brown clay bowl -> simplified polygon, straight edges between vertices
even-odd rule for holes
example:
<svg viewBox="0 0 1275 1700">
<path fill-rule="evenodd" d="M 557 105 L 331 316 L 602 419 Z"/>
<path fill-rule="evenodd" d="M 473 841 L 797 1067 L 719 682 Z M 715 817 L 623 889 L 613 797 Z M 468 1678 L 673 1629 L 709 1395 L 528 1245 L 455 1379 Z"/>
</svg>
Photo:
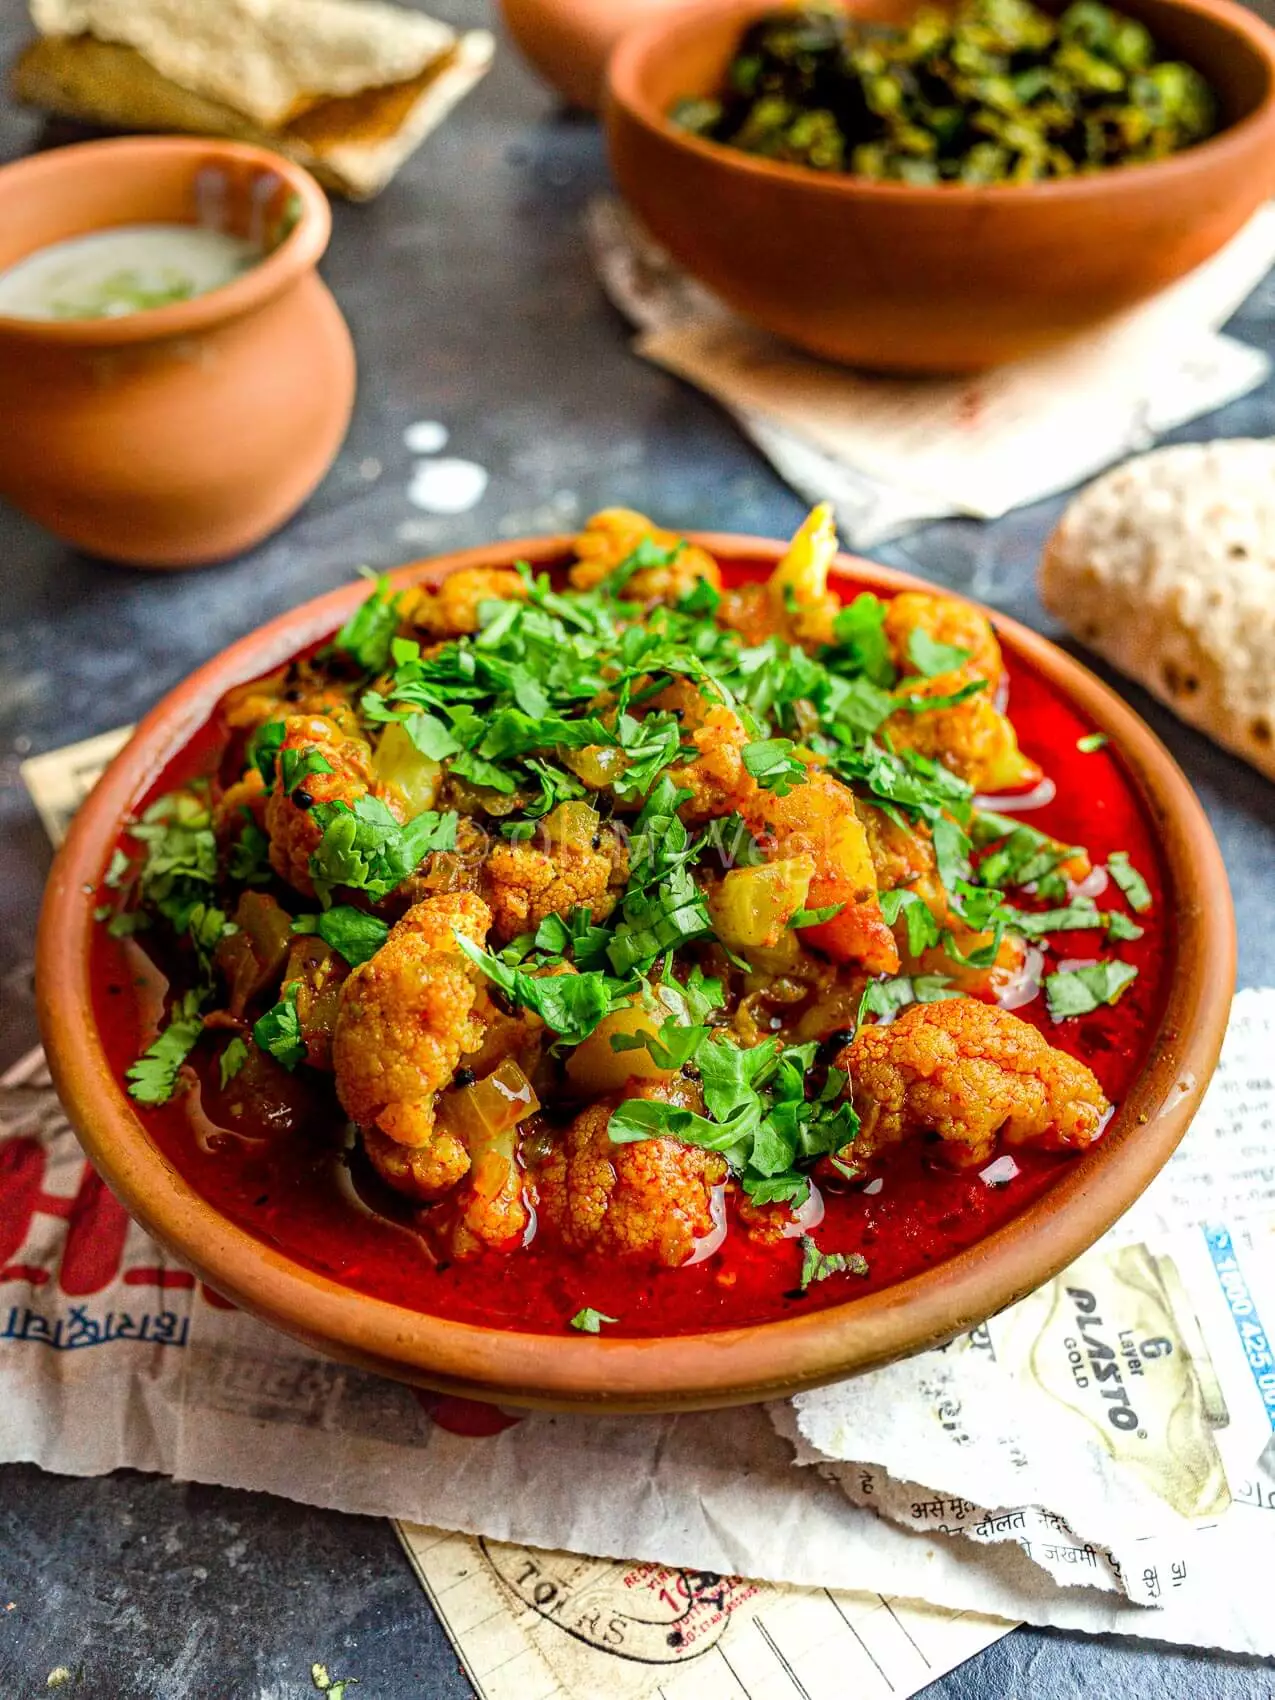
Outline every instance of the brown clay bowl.
<svg viewBox="0 0 1275 1700">
<path fill-rule="evenodd" d="M 1234 922 L 1223 863 L 1200 804 L 1169 754 L 1133 711 L 1086 669 L 1032 631 L 997 616 L 997 630 L 1009 652 L 1063 691 L 1111 741 L 1163 853 L 1166 914 L 1173 917 L 1163 1017 L 1147 1038 L 1145 1066 L 1100 1143 L 1066 1167 L 1057 1183 L 1005 1227 L 924 1273 L 850 1303 L 767 1325 L 667 1338 L 641 1339 L 511 1333 L 443 1319 L 367 1297 L 303 1267 L 228 1221 L 198 1195 L 161 1155 L 109 1065 L 95 1022 L 88 976 L 95 895 L 125 816 L 195 733 L 229 686 L 259 676 L 336 629 L 367 593 L 357 582 L 308 603 L 252 633 L 209 662 L 151 711 L 81 809 L 53 868 L 43 905 L 37 951 L 37 994 L 42 1035 L 58 1091 L 88 1155 L 115 1194 L 153 1236 L 226 1298 L 313 1347 L 377 1373 L 455 1394 L 522 1405 L 620 1412 L 707 1408 L 770 1398 L 862 1371 L 944 1341 L 1032 1291 L 1079 1256 L 1124 1212 L 1168 1159 L 1200 1102 L 1220 1050 L 1234 983 Z M 457 566 L 557 565 L 568 557 L 569 538 L 503 542 L 398 570 L 397 582 L 434 582 Z M 706 533 L 693 537 L 724 561 L 773 567 L 787 545 L 755 538 Z M 841 570 L 888 595 L 921 581 L 865 561 L 841 556 Z"/>
<path fill-rule="evenodd" d="M 231 233 L 257 240 L 287 231 L 262 261 L 225 286 L 197 298 L 112 319 L 41 321 L 0 316 L 0 496 L 73 545 L 105 558 L 143 567 L 184 567 L 221 559 L 251 547 L 287 520 L 316 487 L 341 446 L 353 403 L 355 375 L 352 342 L 336 303 L 316 273 L 331 230 L 327 199 L 308 172 L 265 149 L 225 141 L 172 137 L 132 137 L 86 143 L 43 153 L 0 169 L 0 269 L 54 242 L 120 225 L 217 221 Z"/>
<path fill-rule="evenodd" d="M 665 116 L 676 98 L 715 92 L 744 25 L 773 8 L 770 0 L 710 0 L 638 27 L 623 38 L 610 61 L 607 126 L 614 175 L 631 208 L 678 262 L 747 320 L 815 354 L 861 367 L 910 372 L 968 372 L 1014 360 L 1067 338 L 1157 293 L 1217 252 L 1275 187 L 1275 31 L 1233 0 L 1121 0 L 1122 10 L 1146 22 L 1164 51 L 1197 66 L 1220 95 L 1224 127 L 1214 138 L 1169 159 L 1064 181 L 1010 187 L 922 186 L 877 183 L 770 162 L 691 136 Z M 852 13 L 876 22 L 900 22 L 915 10 L 914 0 L 847 0 Z"/>
<path fill-rule="evenodd" d="M 686 0 L 500 0 L 505 27 L 523 55 L 541 76 L 574 106 L 595 112 L 602 104 L 607 60 L 614 45 L 627 30 L 657 14 L 667 13 Z"/>
</svg>

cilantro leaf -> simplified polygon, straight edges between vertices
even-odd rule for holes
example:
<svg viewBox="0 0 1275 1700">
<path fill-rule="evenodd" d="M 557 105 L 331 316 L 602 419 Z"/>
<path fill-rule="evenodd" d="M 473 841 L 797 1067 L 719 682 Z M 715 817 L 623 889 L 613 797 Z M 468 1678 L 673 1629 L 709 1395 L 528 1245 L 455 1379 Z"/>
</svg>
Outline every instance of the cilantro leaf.
<svg viewBox="0 0 1275 1700">
<path fill-rule="evenodd" d="M 227 862 L 227 874 L 232 881 L 248 885 L 262 885 L 268 883 L 272 872 L 269 861 L 269 840 L 267 834 L 249 818 L 231 848 Z"/>
<path fill-rule="evenodd" d="M 749 743 L 741 751 L 742 761 L 749 774 L 764 788 L 783 798 L 796 786 L 806 783 L 807 773 L 805 766 L 794 754 L 795 744 L 788 738 L 773 738 Z"/>
<path fill-rule="evenodd" d="M 413 745 L 420 754 L 430 760 L 440 761 L 457 753 L 461 747 L 459 741 L 441 718 L 433 714 L 422 712 L 408 717 L 402 724 Z"/>
<path fill-rule="evenodd" d="M 113 852 L 102 882 L 108 889 L 119 889 L 132 867 L 131 859 L 123 849 L 117 846 Z"/>
<path fill-rule="evenodd" d="M 617 1053 L 646 1048 L 658 1067 L 672 1071 L 678 1070 L 689 1060 L 708 1031 L 706 1026 L 687 1026 L 678 1013 L 664 1019 L 657 1034 L 646 1032 L 628 1034 L 615 1032 L 610 1039 L 611 1049 Z"/>
<path fill-rule="evenodd" d="M 568 1326 L 580 1332 L 595 1335 L 600 1333 L 603 1324 L 615 1324 L 619 1319 L 586 1306 L 576 1313 L 569 1321 Z"/>
<path fill-rule="evenodd" d="M 876 686 L 887 688 L 895 682 L 895 670 L 890 659 L 890 647 L 885 632 L 885 603 L 871 593 L 864 592 L 838 611 L 834 620 L 834 641 L 852 668 L 862 673 Z"/>
<path fill-rule="evenodd" d="M 1102 1006 L 1114 1004 L 1137 976 L 1137 967 L 1118 961 L 1103 961 L 1075 969 L 1059 971 L 1046 976 L 1043 983 L 1049 1012 L 1055 1022 L 1092 1012 Z"/>
<path fill-rule="evenodd" d="M 401 826 L 383 802 L 369 795 L 357 799 L 352 806 L 339 802 L 318 805 L 311 814 L 324 835 L 309 860 L 309 870 L 322 904 L 330 906 L 332 891 L 338 887 L 365 891 L 374 902 L 386 896 L 417 869 L 424 856 L 434 850 L 455 848 L 457 814 L 426 811 Z"/>
<path fill-rule="evenodd" d="M 905 920 L 909 956 L 918 957 L 926 950 L 938 944 L 940 935 L 938 924 L 930 908 L 918 894 L 906 889 L 900 888 L 881 894 L 880 902 L 883 918 L 888 926 L 893 926 L 902 913 Z"/>
<path fill-rule="evenodd" d="M 260 1049 L 271 1056 L 291 1072 L 306 1058 L 306 1046 L 296 1006 L 298 986 L 295 982 L 285 988 L 279 1001 L 256 1021 L 253 1027 L 253 1038 Z"/>
<path fill-rule="evenodd" d="M 330 773 L 334 771 L 330 762 L 315 748 L 300 750 L 293 748 L 282 748 L 279 753 L 278 763 L 283 791 L 290 796 L 301 784 L 303 780 L 313 774 Z"/>
<path fill-rule="evenodd" d="M 181 1068 L 203 1033 L 203 1023 L 199 1011 L 202 999 L 198 991 L 189 991 L 174 1005 L 168 1025 L 126 1073 L 129 1095 L 142 1104 L 157 1106 L 169 1102 L 176 1089 Z"/>
<path fill-rule="evenodd" d="M 455 935 L 458 947 L 515 1005 L 533 1010 L 566 1044 L 577 1045 L 591 1034 L 605 1015 L 627 1000 L 634 987 L 596 970 L 584 973 L 537 976 L 514 967 L 475 945 L 461 933 Z"/>
<path fill-rule="evenodd" d="M 842 912 L 846 905 L 842 902 L 822 906 L 812 909 L 801 908 L 792 915 L 787 924 L 792 929 L 800 929 L 822 925 Z"/>
<path fill-rule="evenodd" d="M 1153 904 L 1152 894 L 1146 881 L 1133 865 L 1127 852 L 1117 851 L 1109 855 L 1106 866 L 1109 874 L 1124 895 L 1135 912 L 1141 913 L 1150 909 Z"/>
<path fill-rule="evenodd" d="M 868 1276 L 869 1270 L 866 1259 L 859 1253 L 823 1253 L 808 1234 L 801 1238 L 802 1260 L 800 1288 L 803 1293 L 812 1285 L 839 1273 L 851 1273 L 861 1276 Z"/>
<path fill-rule="evenodd" d="M 939 974 L 917 976 L 899 976 L 870 981 L 863 991 L 857 1017 L 861 1023 L 865 1015 L 874 1014 L 883 1019 L 890 1020 L 902 1009 L 913 1003 L 930 1003 L 964 995 L 958 990 L 951 987 L 950 977 Z"/>
<path fill-rule="evenodd" d="M 248 1048 L 243 1038 L 237 1035 L 231 1038 L 219 1057 L 219 1068 L 220 1086 L 224 1091 L 231 1080 L 239 1073 L 248 1057 Z"/>
<path fill-rule="evenodd" d="M 246 758 L 249 764 L 256 767 L 261 774 L 267 790 L 273 789 L 275 781 L 278 758 L 286 733 L 286 726 L 282 720 L 272 720 L 258 726 L 247 741 Z"/>
<path fill-rule="evenodd" d="M 969 661 L 971 652 L 967 649 L 938 641 L 922 627 L 916 626 L 909 635 L 907 645 L 908 659 L 920 675 L 926 678 L 934 677 L 957 669 Z"/>
<path fill-rule="evenodd" d="M 348 656 L 367 673 L 380 673 L 386 666 L 391 656 L 391 646 L 397 629 L 401 594 L 391 592 L 389 577 L 382 575 L 376 579 L 373 591 L 341 628 L 331 642 L 330 649 Z"/>
<path fill-rule="evenodd" d="M 384 946 L 390 929 L 385 920 L 349 905 L 335 905 L 317 915 L 300 916 L 292 922 L 292 932 L 317 935 L 353 967 L 369 959 Z"/>
</svg>

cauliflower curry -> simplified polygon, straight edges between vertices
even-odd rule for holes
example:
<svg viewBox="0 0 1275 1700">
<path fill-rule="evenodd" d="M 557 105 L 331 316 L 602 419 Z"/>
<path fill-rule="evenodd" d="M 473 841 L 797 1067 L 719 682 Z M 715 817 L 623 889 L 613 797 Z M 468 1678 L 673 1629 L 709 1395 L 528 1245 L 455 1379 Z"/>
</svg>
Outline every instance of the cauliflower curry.
<svg viewBox="0 0 1275 1700">
<path fill-rule="evenodd" d="M 620 509 L 592 518 L 561 571 L 460 569 L 437 586 L 379 584 L 338 634 L 268 677 L 237 688 L 127 826 L 102 885 L 96 971 L 105 1032 L 162 1148 L 230 1216 L 301 1259 L 379 1296 L 500 1326 L 656 1333 L 757 1320 L 896 1280 L 978 1238 L 1045 1186 L 1060 1164 L 1098 1139 L 1138 1063 L 1137 1038 L 1155 1010 L 1157 870 L 1145 826 L 1113 756 L 1043 680 L 1007 667 L 991 623 L 968 604 L 932 591 L 836 596 L 828 580 L 837 545 L 829 510 L 818 508 L 767 580 Z"/>
</svg>

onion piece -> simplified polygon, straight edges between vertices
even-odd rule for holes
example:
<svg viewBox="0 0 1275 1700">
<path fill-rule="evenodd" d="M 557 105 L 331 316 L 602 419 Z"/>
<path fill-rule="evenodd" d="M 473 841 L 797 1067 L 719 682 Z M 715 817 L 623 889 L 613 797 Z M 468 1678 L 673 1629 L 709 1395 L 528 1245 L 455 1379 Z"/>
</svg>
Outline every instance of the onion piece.
<svg viewBox="0 0 1275 1700">
<path fill-rule="evenodd" d="M 1092 867 L 1090 872 L 1083 881 L 1067 881 L 1069 900 L 1074 901 L 1079 898 L 1096 898 L 1102 895 L 1108 888 L 1110 881 L 1106 868 L 1099 864 Z"/>
<path fill-rule="evenodd" d="M 472 1085 L 448 1092 L 438 1102 L 439 1121 L 462 1139 L 472 1156 L 486 1149 L 541 1106 L 529 1079 L 515 1061 L 506 1058 L 493 1072 Z"/>
<path fill-rule="evenodd" d="M 712 1187 L 709 1202 L 709 1211 L 713 1226 L 708 1233 L 695 1240 L 691 1255 L 680 1267 L 687 1268 L 705 1261 L 717 1252 L 725 1240 L 728 1230 L 725 1196 L 725 1183 Z"/>
<path fill-rule="evenodd" d="M 1003 1154 L 979 1172 L 979 1178 L 986 1186 L 995 1187 L 1006 1185 L 1020 1174 L 1019 1166 L 1011 1155 Z"/>
<path fill-rule="evenodd" d="M 976 794 L 973 800 L 975 808 L 1003 813 L 1029 812 L 1045 807 L 1054 800 L 1057 794 L 1057 785 L 1051 777 L 1045 776 L 1035 787 L 1025 792 L 994 794 Z"/>
<path fill-rule="evenodd" d="M 876 1177 L 865 1185 L 862 1189 L 863 1193 L 874 1196 L 880 1194 L 884 1188 L 884 1179 L 881 1177 Z"/>
<path fill-rule="evenodd" d="M 1008 1011 L 1017 1010 L 1034 1000 L 1040 992 L 1045 959 L 1043 950 L 1035 945 L 1028 945 L 1021 964 L 997 992 L 996 1001 L 999 1007 Z"/>
</svg>

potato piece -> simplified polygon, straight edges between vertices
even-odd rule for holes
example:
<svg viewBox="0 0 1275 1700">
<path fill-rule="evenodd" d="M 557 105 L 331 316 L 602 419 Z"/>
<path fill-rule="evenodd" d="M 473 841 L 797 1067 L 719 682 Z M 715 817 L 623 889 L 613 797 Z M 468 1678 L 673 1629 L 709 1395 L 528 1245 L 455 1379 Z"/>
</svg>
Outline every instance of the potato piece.
<svg viewBox="0 0 1275 1700">
<path fill-rule="evenodd" d="M 637 1002 L 609 1014 L 584 1041 L 572 1051 L 566 1064 L 566 1076 L 576 1089 L 590 1096 L 599 1096 L 618 1091 L 630 1080 L 661 1081 L 668 1079 L 675 1071 L 660 1067 L 646 1047 L 615 1051 L 610 1039 L 617 1035 L 657 1037 L 662 1018 L 658 1012 L 648 1012 Z"/>
<path fill-rule="evenodd" d="M 718 938 L 730 949 L 739 951 L 762 947 L 774 949 L 780 943 L 790 918 L 804 907 L 815 872 L 814 858 L 807 854 L 802 854 L 760 866 L 731 869 L 708 897 L 708 907 Z"/>
</svg>

